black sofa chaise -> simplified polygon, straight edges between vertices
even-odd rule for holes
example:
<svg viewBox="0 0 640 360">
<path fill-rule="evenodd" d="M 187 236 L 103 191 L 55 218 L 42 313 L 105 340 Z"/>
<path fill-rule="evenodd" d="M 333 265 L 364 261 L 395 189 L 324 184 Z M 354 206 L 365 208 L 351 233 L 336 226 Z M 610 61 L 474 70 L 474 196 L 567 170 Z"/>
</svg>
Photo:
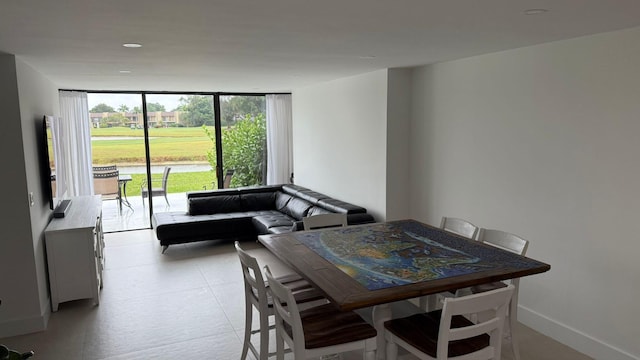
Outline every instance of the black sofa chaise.
<svg viewBox="0 0 640 360">
<path fill-rule="evenodd" d="M 284 233 L 303 229 L 302 218 L 319 214 L 334 213 L 346 213 L 349 225 L 375 222 L 374 218 L 362 207 L 338 200 L 298 185 L 286 184 L 266 186 L 193 192 L 186 193 L 188 212 L 164 212 L 154 213 L 152 223 L 164 254 L 169 245 L 207 240 L 233 240 L 256 239 L 258 235 Z"/>
</svg>

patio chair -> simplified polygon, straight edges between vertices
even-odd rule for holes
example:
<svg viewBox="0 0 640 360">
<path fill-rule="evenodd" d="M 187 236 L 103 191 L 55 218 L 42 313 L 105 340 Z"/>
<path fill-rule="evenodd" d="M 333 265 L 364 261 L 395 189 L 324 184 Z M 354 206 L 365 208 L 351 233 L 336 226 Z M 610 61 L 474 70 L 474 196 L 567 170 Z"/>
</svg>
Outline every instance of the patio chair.
<svg viewBox="0 0 640 360">
<path fill-rule="evenodd" d="M 94 174 L 97 173 L 109 172 L 118 170 L 117 167 L 117 165 L 113 164 L 115 165 L 96 166 L 94 166 L 93 165 L 92 170 Z"/>
<path fill-rule="evenodd" d="M 150 192 L 147 186 L 147 181 L 146 177 L 141 185 L 141 192 L 143 203 L 144 205 L 144 199 L 149 196 L 149 192 L 152 196 L 164 196 L 166 202 L 169 207 L 170 205 L 167 196 L 167 188 L 168 178 L 171 168 L 172 167 L 165 167 L 163 172 L 162 179 L 151 179 L 152 187 Z M 161 187 L 154 187 L 153 184 L 156 183 L 160 183 Z"/>
<path fill-rule="evenodd" d="M 102 195 L 102 200 L 108 200 L 119 199 L 119 185 L 118 181 L 119 177 L 119 170 L 113 171 L 93 172 L 94 190 L 95 195 Z"/>
<path fill-rule="evenodd" d="M 227 170 L 223 183 L 223 188 L 225 189 L 230 188 L 231 182 L 231 180 L 234 174 L 235 170 L 231 169 L 230 169 L 228 170 Z"/>
</svg>

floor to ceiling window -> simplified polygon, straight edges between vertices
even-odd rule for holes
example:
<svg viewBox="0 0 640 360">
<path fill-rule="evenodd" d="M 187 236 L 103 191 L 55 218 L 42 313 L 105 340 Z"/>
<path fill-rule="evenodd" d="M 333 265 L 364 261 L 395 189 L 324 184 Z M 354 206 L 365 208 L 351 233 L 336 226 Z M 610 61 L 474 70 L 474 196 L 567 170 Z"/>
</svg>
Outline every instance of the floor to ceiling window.
<svg viewBox="0 0 640 360">
<path fill-rule="evenodd" d="M 229 187 L 262 185 L 266 183 L 266 121 L 265 96 L 230 95 L 220 96 L 220 105 L 221 113 L 220 117 L 221 133 L 222 161 L 225 176 L 231 175 Z"/>
<path fill-rule="evenodd" d="M 186 211 L 186 192 L 233 187 L 263 185 L 266 180 L 266 120 L 264 95 L 201 93 L 165 93 L 137 92 L 133 93 L 89 92 L 88 98 L 92 128 L 92 147 L 94 167 L 94 187 L 103 197 L 103 219 L 105 232 L 150 228 L 150 213 L 166 211 Z"/>
<path fill-rule="evenodd" d="M 111 93 L 88 93 L 87 96 L 91 121 L 92 155 L 94 169 L 94 192 L 103 196 L 103 226 L 105 230 L 110 232 L 115 231 L 141 229 L 150 227 L 148 211 L 142 204 L 140 194 L 140 185 L 146 174 L 145 135 L 144 137 L 142 110 L 143 106 L 141 94 Z"/>
</svg>

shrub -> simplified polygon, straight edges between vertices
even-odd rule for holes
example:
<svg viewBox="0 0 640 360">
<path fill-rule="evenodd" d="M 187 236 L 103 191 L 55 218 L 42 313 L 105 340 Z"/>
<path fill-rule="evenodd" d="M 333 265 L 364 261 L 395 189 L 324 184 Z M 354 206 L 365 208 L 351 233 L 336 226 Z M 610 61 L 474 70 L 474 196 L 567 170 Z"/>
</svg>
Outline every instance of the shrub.
<svg viewBox="0 0 640 360">
<path fill-rule="evenodd" d="M 261 185 L 265 182 L 263 176 L 266 165 L 266 122 L 264 114 L 260 114 L 254 117 L 247 115 L 233 126 L 222 130 L 223 165 L 225 170 L 234 168 L 235 172 L 231 183 L 233 187 Z M 215 170 L 217 163 L 215 148 L 215 133 L 203 126 L 205 132 L 214 145 L 207 153 L 207 160 Z"/>
</svg>

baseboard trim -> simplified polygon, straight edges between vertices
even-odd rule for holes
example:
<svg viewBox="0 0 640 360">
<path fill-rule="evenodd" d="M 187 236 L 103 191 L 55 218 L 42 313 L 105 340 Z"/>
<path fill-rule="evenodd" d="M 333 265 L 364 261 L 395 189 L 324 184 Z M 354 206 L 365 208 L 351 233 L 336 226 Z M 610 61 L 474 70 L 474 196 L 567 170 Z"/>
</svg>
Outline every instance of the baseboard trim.
<svg viewBox="0 0 640 360">
<path fill-rule="evenodd" d="M 634 355 L 613 346 L 582 332 L 532 310 L 521 305 L 518 305 L 518 320 L 522 323 L 545 335 L 550 337 L 582 353 L 599 360 L 640 360 L 640 357 Z"/>
<path fill-rule="evenodd" d="M 0 338 L 10 337 L 42 331 L 46 330 L 50 314 L 49 310 L 45 309 L 43 314 L 39 316 L 28 318 L 14 320 L 0 323 Z"/>
</svg>

